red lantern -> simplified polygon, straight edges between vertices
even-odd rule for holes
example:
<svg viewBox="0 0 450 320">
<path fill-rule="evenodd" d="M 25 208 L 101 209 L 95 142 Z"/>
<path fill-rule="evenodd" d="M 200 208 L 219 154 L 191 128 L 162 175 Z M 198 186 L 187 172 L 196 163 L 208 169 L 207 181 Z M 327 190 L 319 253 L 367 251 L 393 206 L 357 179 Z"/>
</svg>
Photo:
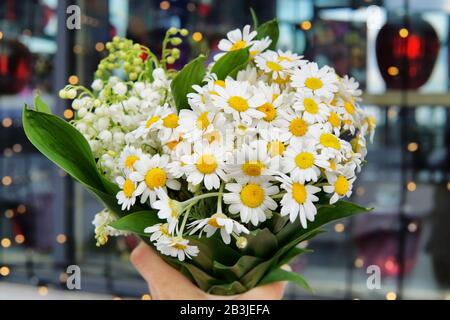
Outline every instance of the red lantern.
<svg viewBox="0 0 450 320">
<path fill-rule="evenodd" d="M 27 48 L 19 42 L 14 40 L 0 40 L 0 94 L 14 94 L 20 92 L 28 82 L 31 75 L 31 69 L 30 64 L 31 60 L 31 56 Z"/>
<path fill-rule="evenodd" d="M 388 89 L 416 89 L 426 83 L 432 73 L 437 57 L 439 49 L 439 39 L 433 27 L 419 16 L 412 16 L 408 27 L 406 27 L 401 19 L 390 20 L 383 26 L 378 34 L 376 41 L 376 52 L 378 64 L 381 74 Z"/>
</svg>

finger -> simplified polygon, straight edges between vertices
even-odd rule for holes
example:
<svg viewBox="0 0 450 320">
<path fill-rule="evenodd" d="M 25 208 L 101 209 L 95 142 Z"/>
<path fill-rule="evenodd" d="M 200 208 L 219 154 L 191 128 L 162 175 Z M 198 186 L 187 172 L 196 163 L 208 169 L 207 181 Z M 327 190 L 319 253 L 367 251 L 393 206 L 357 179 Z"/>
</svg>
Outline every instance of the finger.
<svg viewBox="0 0 450 320">
<path fill-rule="evenodd" d="M 201 294 L 201 290 L 196 287 L 184 276 L 178 271 L 166 263 L 154 250 L 144 243 L 141 243 L 135 248 L 131 254 L 130 259 L 132 263 L 141 275 L 147 282 L 151 291 L 152 299 L 184 299 L 188 298 L 195 299 Z"/>
</svg>

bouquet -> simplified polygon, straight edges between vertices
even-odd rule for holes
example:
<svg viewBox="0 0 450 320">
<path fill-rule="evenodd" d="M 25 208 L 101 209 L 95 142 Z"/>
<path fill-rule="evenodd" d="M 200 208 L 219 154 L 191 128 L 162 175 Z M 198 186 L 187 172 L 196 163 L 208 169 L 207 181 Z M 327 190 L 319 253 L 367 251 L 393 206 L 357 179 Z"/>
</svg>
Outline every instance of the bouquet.
<svg viewBox="0 0 450 320">
<path fill-rule="evenodd" d="M 162 53 L 158 56 L 145 46 L 117 37 L 107 44 L 108 55 L 100 62 L 90 89 L 79 85 L 68 85 L 60 91 L 60 98 L 71 99 L 76 115 L 70 124 L 54 115 L 40 97 L 36 95 L 34 110 L 24 106 L 23 125 L 28 139 L 46 156 L 57 164 L 96 196 L 106 207 L 94 219 L 96 245 L 106 244 L 108 237 L 134 233 L 156 249 L 163 258 L 207 293 L 226 295 L 241 293 L 259 285 L 282 280 L 292 281 L 310 290 L 306 281 L 298 274 L 280 268 L 294 257 L 310 251 L 301 244 L 322 232 L 322 226 L 332 221 L 370 210 L 342 199 L 351 196 L 353 185 L 366 156 L 366 137 L 374 135 L 375 123 L 359 106 L 361 91 L 353 78 L 338 75 L 330 66 L 321 67 L 292 52 L 275 49 L 279 33 L 277 21 L 272 20 L 258 26 L 252 31 L 250 26 L 230 31 L 219 44 L 220 53 L 214 56 L 208 65 L 205 54 L 195 58 L 178 71 L 170 67 L 180 56 L 179 44 L 188 33 L 186 29 L 169 28 L 162 44 Z"/>
</svg>

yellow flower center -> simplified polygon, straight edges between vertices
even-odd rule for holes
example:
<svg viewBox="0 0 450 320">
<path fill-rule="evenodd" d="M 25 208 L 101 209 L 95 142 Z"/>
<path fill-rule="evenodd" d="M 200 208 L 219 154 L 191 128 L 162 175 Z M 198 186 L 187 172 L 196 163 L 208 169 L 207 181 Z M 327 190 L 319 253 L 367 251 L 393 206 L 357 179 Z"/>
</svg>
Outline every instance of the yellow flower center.
<svg viewBox="0 0 450 320">
<path fill-rule="evenodd" d="M 335 112 L 331 112 L 328 118 L 328 122 L 332 125 L 332 127 L 336 128 L 340 126 L 340 121 L 339 117 Z"/>
<path fill-rule="evenodd" d="M 273 141 L 268 144 L 268 150 L 269 154 L 273 157 L 280 155 L 281 155 L 285 152 L 286 148 L 284 144 L 280 141 Z"/>
<path fill-rule="evenodd" d="M 246 186 L 242 188 L 240 195 L 241 200 L 244 205 L 251 208 L 257 208 L 263 203 L 265 195 L 264 190 L 259 185 L 255 184 L 247 184 Z"/>
<path fill-rule="evenodd" d="M 295 201 L 300 204 L 304 204 L 305 202 L 307 197 L 307 193 L 306 188 L 303 184 L 297 183 L 293 183 L 292 186 L 292 196 Z"/>
<path fill-rule="evenodd" d="M 346 195 L 349 189 L 349 183 L 347 179 L 343 176 L 339 176 L 336 180 L 334 184 L 335 191 L 338 195 L 342 196 Z"/>
<path fill-rule="evenodd" d="M 249 107 L 247 100 L 239 96 L 233 96 L 229 98 L 228 101 L 229 106 L 239 112 L 243 112 L 247 110 Z"/>
<path fill-rule="evenodd" d="M 333 148 L 337 150 L 340 150 L 340 143 L 338 138 L 332 134 L 328 133 L 323 133 L 320 137 L 320 144 L 325 147 Z"/>
<path fill-rule="evenodd" d="M 204 137 L 210 144 L 216 141 L 220 141 L 220 132 L 217 130 L 215 130 L 211 132 L 204 135 Z"/>
<path fill-rule="evenodd" d="M 262 112 L 266 115 L 265 116 L 263 119 L 268 122 L 270 122 L 275 119 L 277 113 L 275 108 L 272 104 L 268 103 L 265 103 L 257 108 L 257 110 Z"/>
<path fill-rule="evenodd" d="M 278 75 L 276 79 L 272 80 L 276 83 L 280 85 L 284 85 L 287 84 L 290 80 L 290 76 L 288 76 L 285 78 L 283 78 Z"/>
<path fill-rule="evenodd" d="M 282 70 L 282 69 L 281 65 L 275 62 L 271 61 L 267 61 L 266 64 L 269 69 L 273 72 L 278 72 Z"/>
<path fill-rule="evenodd" d="M 171 114 L 167 116 L 163 119 L 163 124 L 165 127 L 174 129 L 175 128 L 178 126 L 178 121 L 179 119 L 177 115 L 175 114 Z"/>
<path fill-rule="evenodd" d="M 160 168 L 153 168 L 149 170 L 145 176 L 145 182 L 148 188 L 153 190 L 153 189 L 165 186 L 167 178 L 166 174 L 164 170 Z"/>
<path fill-rule="evenodd" d="M 304 103 L 305 111 L 311 114 L 317 114 L 318 110 L 319 110 L 318 105 L 314 100 L 315 99 L 309 98 L 305 98 L 303 102 Z"/>
<path fill-rule="evenodd" d="M 181 243 L 176 243 L 172 246 L 176 249 L 179 250 L 184 250 L 188 247 L 187 246 Z"/>
<path fill-rule="evenodd" d="M 248 176 L 260 176 L 262 172 L 265 167 L 264 164 L 259 161 L 249 161 L 242 165 L 242 169 L 244 173 Z"/>
<path fill-rule="evenodd" d="M 203 174 L 209 174 L 213 173 L 216 169 L 217 168 L 217 164 L 216 160 L 214 156 L 209 154 L 205 154 L 201 156 L 197 159 L 196 165 L 197 169 Z"/>
<path fill-rule="evenodd" d="M 321 79 L 314 77 L 310 77 L 305 80 L 305 86 L 310 89 L 313 90 L 317 90 L 323 87 L 323 83 Z"/>
<path fill-rule="evenodd" d="M 134 155 L 131 155 L 127 157 L 124 162 L 126 168 L 131 169 L 133 169 L 134 163 L 139 160 L 139 157 L 138 157 Z"/>
<path fill-rule="evenodd" d="M 180 213 L 175 204 L 175 201 L 171 199 L 169 199 L 168 202 L 169 206 L 171 210 L 171 214 L 172 218 L 177 218 L 179 214 Z"/>
<path fill-rule="evenodd" d="M 344 104 L 344 107 L 346 111 L 350 114 L 354 114 L 355 112 L 355 108 L 353 104 L 349 102 L 346 101 Z"/>
<path fill-rule="evenodd" d="M 361 151 L 361 147 L 359 143 L 358 138 L 353 138 L 350 142 L 351 147 L 354 152 L 359 153 Z"/>
<path fill-rule="evenodd" d="M 149 128 L 155 123 L 160 120 L 160 117 L 158 116 L 155 116 L 151 117 L 151 118 L 147 120 L 145 127 L 148 129 Z"/>
<path fill-rule="evenodd" d="M 222 80 L 217 80 L 213 83 L 221 87 L 225 87 L 225 82 Z"/>
<path fill-rule="evenodd" d="M 205 130 L 209 126 L 210 122 L 208 118 L 208 112 L 203 112 L 203 113 L 199 115 L 196 121 L 197 128 L 201 130 Z"/>
<path fill-rule="evenodd" d="M 295 158 L 295 162 L 298 167 L 302 169 L 306 169 L 312 167 L 314 163 L 314 156 L 312 153 L 308 152 L 301 152 L 303 153 L 299 153 Z"/>
<path fill-rule="evenodd" d="M 159 231 L 163 234 L 167 236 L 169 236 L 169 232 L 166 226 L 165 225 L 162 225 L 159 227 Z"/>
<path fill-rule="evenodd" d="M 299 118 L 296 118 L 292 120 L 289 126 L 289 129 L 291 133 L 295 136 L 304 136 L 306 133 L 308 129 L 308 125 L 307 124 L 303 119 Z"/>
<path fill-rule="evenodd" d="M 127 198 L 131 198 L 132 197 L 135 190 L 135 185 L 130 179 L 126 179 L 123 186 L 123 191 L 124 193 Z"/>
<path fill-rule="evenodd" d="M 179 143 L 181 141 L 174 140 L 173 141 L 169 141 L 167 144 L 167 146 L 170 150 L 174 150 Z"/>
<path fill-rule="evenodd" d="M 272 95 L 272 102 L 276 100 L 280 95 L 280 94 L 275 93 L 273 94 Z"/>
<path fill-rule="evenodd" d="M 244 40 L 240 40 L 236 42 L 231 46 L 230 51 L 233 51 L 241 49 L 246 47 L 247 45 L 245 41 Z"/>
<path fill-rule="evenodd" d="M 329 164 L 331 169 L 334 171 L 338 170 L 337 169 L 337 166 L 335 162 L 331 160 L 329 160 Z"/>
<path fill-rule="evenodd" d="M 285 61 L 292 62 L 295 60 L 287 56 L 279 56 L 278 59 L 278 61 Z"/>
</svg>

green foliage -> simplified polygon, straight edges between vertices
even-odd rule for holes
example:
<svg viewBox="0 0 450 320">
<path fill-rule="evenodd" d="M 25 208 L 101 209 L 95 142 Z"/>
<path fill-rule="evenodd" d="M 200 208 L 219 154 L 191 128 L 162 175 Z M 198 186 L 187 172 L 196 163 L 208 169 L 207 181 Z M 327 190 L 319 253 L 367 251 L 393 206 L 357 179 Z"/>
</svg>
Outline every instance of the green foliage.
<svg viewBox="0 0 450 320">
<path fill-rule="evenodd" d="M 257 39 L 262 39 L 268 36 L 272 41 L 272 42 L 268 49 L 273 50 L 275 51 L 279 36 L 279 31 L 278 20 L 274 19 L 261 24 L 257 29 Z"/>
<path fill-rule="evenodd" d="M 177 73 L 172 82 L 171 85 L 172 94 L 178 110 L 189 108 L 187 96 L 190 93 L 194 91 L 192 87 L 194 85 L 199 85 L 201 84 L 206 73 L 206 70 L 204 64 L 207 57 L 201 55 L 189 63 L 185 65 L 183 69 Z"/>
<path fill-rule="evenodd" d="M 211 72 L 216 74 L 219 80 L 223 80 L 229 75 L 235 77 L 238 71 L 244 69 L 248 63 L 249 59 L 249 52 L 248 48 L 244 48 L 239 50 L 231 51 L 222 56 L 214 65 Z"/>
</svg>

